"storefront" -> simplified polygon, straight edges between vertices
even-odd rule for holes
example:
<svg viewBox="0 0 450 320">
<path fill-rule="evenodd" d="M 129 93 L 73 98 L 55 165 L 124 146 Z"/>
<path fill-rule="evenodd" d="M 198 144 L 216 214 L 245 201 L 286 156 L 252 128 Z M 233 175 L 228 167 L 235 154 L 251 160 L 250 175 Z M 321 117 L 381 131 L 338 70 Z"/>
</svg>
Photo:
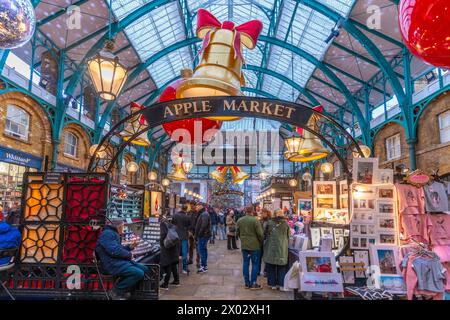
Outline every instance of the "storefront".
<svg viewBox="0 0 450 320">
<path fill-rule="evenodd" d="M 26 172 L 35 172 L 41 169 L 42 162 L 42 158 L 29 154 L 23 152 L 0 146 L 0 204 L 6 208 L 11 208 L 15 202 L 20 202 L 22 191 L 22 186 L 23 174 Z"/>
</svg>

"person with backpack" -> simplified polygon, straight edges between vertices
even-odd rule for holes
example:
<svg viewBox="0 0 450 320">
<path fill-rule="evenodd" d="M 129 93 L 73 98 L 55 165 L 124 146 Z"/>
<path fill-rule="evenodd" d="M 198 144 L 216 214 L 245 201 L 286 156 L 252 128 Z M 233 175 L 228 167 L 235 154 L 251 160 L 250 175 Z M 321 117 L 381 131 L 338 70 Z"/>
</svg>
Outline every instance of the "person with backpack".
<svg viewBox="0 0 450 320">
<path fill-rule="evenodd" d="M 218 232 L 219 240 L 226 240 L 226 217 L 223 211 L 224 210 L 220 210 L 218 216 Z"/>
<path fill-rule="evenodd" d="M 179 257 L 180 251 L 180 242 L 178 234 L 176 231 L 176 228 L 167 217 L 163 216 L 160 223 L 160 266 L 163 272 L 164 276 L 164 281 L 160 288 L 164 290 L 168 290 L 169 286 L 169 282 L 172 274 L 174 279 L 170 285 L 175 286 L 179 286 L 180 282 L 178 270 Z"/>
<path fill-rule="evenodd" d="M 279 209 L 275 211 L 275 218 L 268 221 L 266 229 L 266 239 L 264 245 L 264 253 L 263 258 L 267 272 L 268 282 L 268 286 L 275 290 L 284 288 L 284 279 L 287 272 L 288 258 L 288 246 L 290 234 L 290 228 L 286 220 L 283 210 Z"/>
<path fill-rule="evenodd" d="M 207 263 L 208 253 L 207 248 L 208 242 L 211 237 L 211 222 L 209 213 L 204 208 L 203 204 L 199 203 L 196 206 L 196 210 L 199 214 L 196 225 L 195 230 L 195 236 L 198 245 L 197 249 L 199 253 L 200 257 L 200 268 L 198 269 L 198 273 L 204 273 L 208 271 Z"/>
</svg>

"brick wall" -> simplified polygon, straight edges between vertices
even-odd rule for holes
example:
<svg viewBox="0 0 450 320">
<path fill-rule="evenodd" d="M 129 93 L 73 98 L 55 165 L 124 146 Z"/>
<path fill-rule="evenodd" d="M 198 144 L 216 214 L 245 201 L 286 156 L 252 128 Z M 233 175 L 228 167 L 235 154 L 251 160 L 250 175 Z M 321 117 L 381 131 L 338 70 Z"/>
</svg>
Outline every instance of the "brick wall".
<svg viewBox="0 0 450 320">
<path fill-rule="evenodd" d="M 420 117 L 418 126 L 417 135 L 416 154 L 417 168 L 421 169 L 428 173 L 432 173 L 433 170 L 438 169 L 441 175 L 450 173 L 450 143 L 440 144 L 440 137 L 438 119 L 438 115 L 445 111 L 450 110 L 450 95 L 444 93 L 429 104 Z M 382 128 L 374 139 L 374 151 L 376 156 L 380 157 L 380 167 L 385 168 L 394 168 L 397 164 L 404 163 L 409 168 L 409 156 L 408 147 L 405 134 L 403 127 L 395 123 L 389 123 Z M 401 144 L 401 158 L 393 161 L 387 161 L 386 156 L 386 138 L 394 135 L 400 132 Z"/>
<path fill-rule="evenodd" d="M 28 96 L 18 92 L 11 92 L 0 95 L 0 145 L 13 149 L 28 153 L 40 157 L 44 158 L 48 155 L 50 160 L 52 152 L 51 128 L 50 123 L 45 112 L 39 104 Z M 29 122 L 29 132 L 27 141 L 12 137 L 5 133 L 6 117 L 8 105 L 14 105 L 22 109 L 28 113 L 30 117 Z"/>
<path fill-rule="evenodd" d="M 76 168 L 79 168 L 83 170 L 86 170 L 89 163 L 89 149 L 91 145 L 88 134 L 86 132 L 81 126 L 74 124 L 70 124 L 64 127 L 61 138 L 61 142 L 59 146 L 58 163 Z M 69 132 L 73 134 L 77 137 L 78 141 L 76 156 L 77 157 L 73 157 L 64 153 L 64 147 L 66 135 L 65 132 Z"/>
</svg>

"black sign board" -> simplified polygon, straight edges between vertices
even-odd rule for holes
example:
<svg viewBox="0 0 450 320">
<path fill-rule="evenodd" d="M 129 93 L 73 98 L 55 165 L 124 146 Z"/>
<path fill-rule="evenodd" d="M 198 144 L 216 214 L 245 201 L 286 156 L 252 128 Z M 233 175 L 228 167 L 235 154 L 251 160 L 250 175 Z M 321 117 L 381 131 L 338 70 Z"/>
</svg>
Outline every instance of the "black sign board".
<svg viewBox="0 0 450 320">
<path fill-rule="evenodd" d="M 44 177 L 44 184 L 61 184 L 63 179 L 63 175 L 62 173 L 52 172 L 47 172 Z"/>
</svg>

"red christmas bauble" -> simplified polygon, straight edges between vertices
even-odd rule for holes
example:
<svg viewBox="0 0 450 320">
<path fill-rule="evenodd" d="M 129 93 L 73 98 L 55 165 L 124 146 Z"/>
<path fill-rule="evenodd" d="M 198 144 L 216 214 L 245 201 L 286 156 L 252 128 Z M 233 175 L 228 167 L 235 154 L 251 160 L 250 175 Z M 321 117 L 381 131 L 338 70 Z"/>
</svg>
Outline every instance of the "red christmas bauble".
<svg viewBox="0 0 450 320">
<path fill-rule="evenodd" d="M 450 30 L 449 26 L 450 16 L 450 0 L 401 0 L 398 8 L 400 31 L 407 47 L 412 53 L 424 61 L 437 67 L 450 68 Z"/>
<path fill-rule="evenodd" d="M 208 119 L 206 118 L 193 118 L 191 119 L 181 120 L 163 124 L 162 126 L 164 130 L 171 138 L 175 133 L 179 137 L 178 142 L 185 144 L 202 144 L 210 141 L 221 128 L 222 122 Z M 179 79 L 167 86 L 162 92 L 159 99 L 159 102 L 174 100 L 176 99 L 176 90 L 184 79 Z M 184 135 L 183 131 L 175 132 L 181 129 L 186 130 Z M 200 128 L 198 132 L 194 132 L 196 128 Z"/>
</svg>

